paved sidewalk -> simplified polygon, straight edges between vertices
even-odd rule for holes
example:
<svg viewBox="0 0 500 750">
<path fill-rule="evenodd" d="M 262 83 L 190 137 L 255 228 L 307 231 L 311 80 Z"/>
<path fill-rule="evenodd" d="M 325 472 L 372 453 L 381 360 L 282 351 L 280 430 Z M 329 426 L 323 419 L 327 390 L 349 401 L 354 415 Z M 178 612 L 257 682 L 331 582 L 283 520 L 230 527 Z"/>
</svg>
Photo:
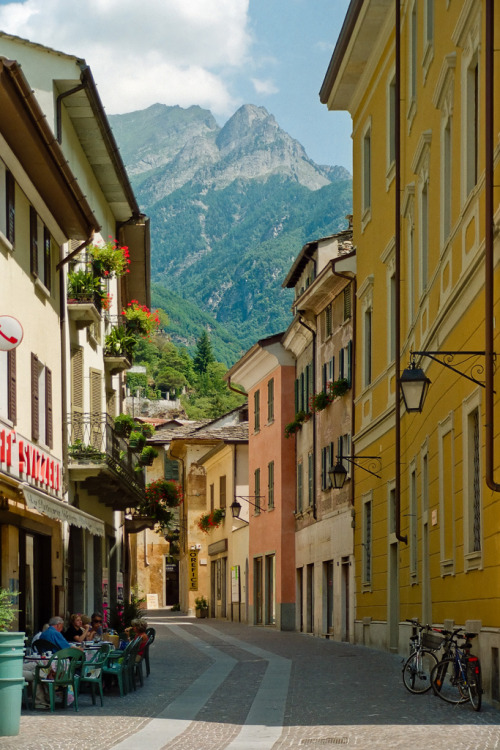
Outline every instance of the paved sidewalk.
<svg viewBox="0 0 500 750">
<path fill-rule="evenodd" d="M 116 689 L 105 695 L 105 705 L 93 707 L 89 693 L 81 696 L 80 711 L 58 709 L 55 713 L 23 711 L 19 736 L 0 739 L 0 750 L 108 750 L 137 750 L 290 750 L 338 745 L 360 749 L 397 748 L 417 750 L 500 750 L 500 710 L 487 705 L 477 714 L 466 704 L 454 708 L 430 694 L 415 696 L 406 691 L 401 681 L 401 657 L 347 644 L 341 644 L 297 633 L 285 633 L 226 622 L 182 617 L 175 613 L 163 611 L 148 614 L 147 619 L 158 631 L 151 653 L 151 675 L 137 691 L 120 698 Z"/>
</svg>

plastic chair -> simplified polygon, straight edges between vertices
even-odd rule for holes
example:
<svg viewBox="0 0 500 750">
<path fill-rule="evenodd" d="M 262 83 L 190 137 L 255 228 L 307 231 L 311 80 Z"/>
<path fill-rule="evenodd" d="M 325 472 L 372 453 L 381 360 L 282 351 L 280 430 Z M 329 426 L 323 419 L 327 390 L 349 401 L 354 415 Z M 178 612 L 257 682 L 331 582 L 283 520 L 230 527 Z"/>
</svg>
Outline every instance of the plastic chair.
<svg viewBox="0 0 500 750">
<path fill-rule="evenodd" d="M 42 683 L 48 688 L 51 712 L 55 711 L 55 692 L 56 688 L 61 688 L 63 692 L 63 707 L 67 707 L 68 690 L 72 687 L 74 698 L 74 705 L 75 711 L 78 711 L 78 677 L 76 674 L 76 669 L 81 666 L 84 660 L 84 656 L 83 652 L 75 648 L 70 648 L 57 651 L 49 660 L 46 665 L 37 665 L 33 685 L 33 694 L 36 695 L 37 684 Z M 53 673 L 52 678 L 44 675 Z M 44 676 L 40 676 L 41 671 Z"/>
<path fill-rule="evenodd" d="M 149 635 L 148 641 L 144 650 L 143 657 L 146 669 L 146 676 L 150 676 L 150 668 L 149 649 L 151 645 L 155 639 L 155 634 L 151 634 L 153 635 Z M 153 629 L 148 629 L 149 630 L 155 630 Z"/>
<path fill-rule="evenodd" d="M 103 667 L 103 674 L 116 677 L 121 697 L 127 693 L 129 684 L 128 675 L 128 655 L 134 643 L 130 642 L 124 650 L 112 650 L 108 655 Z"/>
<path fill-rule="evenodd" d="M 89 684 L 91 687 L 92 703 L 96 705 L 96 697 L 95 693 L 96 685 L 99 690 L 101 705 L 103 707 L 103 686 L 102 682 L 103 676 L 103 667 L 111 650 L 111 644 L 105 643 L 93 654 L 91 658 L 83 663 L 81 669 L 80 674 L 76 676 L 78 693 L 82 684 Z"/>
<path fill-rule="evenodd" d="M 140 661 L 136 661 L 142 640 L 141 637 L 137 637 L 132 641 L 132 646 L 127 655 L 126 665 L 127 669 L 129 690 L 136 690 L 136 682 L 135 678 L 138 674 L 142 686 L 143 685 L 142 668 L 142 656 Z"/>
</svg>

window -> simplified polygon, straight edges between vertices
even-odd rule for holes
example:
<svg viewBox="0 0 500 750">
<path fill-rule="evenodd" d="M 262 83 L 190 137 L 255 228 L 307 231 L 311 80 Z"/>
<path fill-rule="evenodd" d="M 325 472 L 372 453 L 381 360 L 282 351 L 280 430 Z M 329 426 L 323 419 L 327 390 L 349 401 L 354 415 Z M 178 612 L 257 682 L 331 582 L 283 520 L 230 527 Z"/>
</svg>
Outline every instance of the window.
<svg viewBox="0 0 500 750">
<path fill-rule="evenodd" d="M 396 99 L 396 83 L 394 75 L 389 82 L 387 92 L 387 115 L 388 119 L 387 138 L 387 171 L 389 172 L 395 164 L 396 158 L 396 132 L 395 128 L 396 124 L 396 108 L 397 104 Z"/>
<path fill-rule="evenodd" d="M 352 340 L 348 342 L 347 346 L 340 349 L 339 352 L 339 379 L 346 379 L 350 387 L 352 383 Z"/>
<path fill-rule="evenodd" d="M 327 393 L 328 389 L 328 384 L 334 380 L 335 360 L 333 356 L 329 361 L 324 363 L 322 366 L 322 391 Z"/>
<path fill-rule="evenodd" d="M 261 489 L 260 474 L 260 468 L 254 470 L 254 485 L 255 507 L 255 514 L 259 514 L 261 509 L 260 500 Z"/>
<path fill-rule="evenodd" d="M 309 411 L 309 406 L 312 395 L 313 397 L 314 390 L 313 365 L 312 362 L 307 365 L 306 370 L 306 399 L 304 407 L 303 407 L 305 411 Z"/>
<path fill-rule="evenodd" d="M 367 215 L 370 211 L 371 207 L 371 127 L 368 127 L 363 136 L 362 145 L 362 217 L 363 221 L 367 220 Z"/>
<path fill-rule="evenodd" d="M 314 457 L 313 453 L 309 453 L 308 456 L 308 506 L 312 507 L 314 503 Z"/>
<path fill-rule="evenodd" d="M 396 357 L 396 284 L 395 275 L 391 275 L 389 279 L 388 320 L 389 318 L 389 362 L 393 362 Z"/>
<path fill-rule="evenodd" d="M 478 151 L 479 147 L 478 128 L 479 96 L 479 68 L 477 54 L 473 59 L 467 71 L 466 86 L 466 129 L 466 149 L 465 153 L 466 175 L 466 194 L 468 195 L 477 184 L 478 172 Z"/>
<path fill-rule="evenodd" d="M 302 462 L 298 462 L 297 465 L 297 510 L 300 514 L 303 510 L 303 466 Z"/>
<path fill-rule="evenodd" d="M 330 303 L 325 309 L 324 313 L 325 323 L 325 338 L 331 336 L 333 330 L 332 325 L 332 307 Z"/>
<path fill-rule="evenodd" d="M 257 432 L 260 430 L 260 392 L 258 389 L 254 394 L 254 431 Z"/>
<path fill-rule="evenodd" d="M 274 461 L 268 463 L 268 509 L 274 509 Z"/>
<path fill-rule="evenodd" d="M 410 516 L 409 521 L 410 531 L 409 535 L 410 557 L 410 575 L 413 583 L 416 582 L 418 571 L 418 556 L 417 533 L 417 524 L 418 520 L 417 513 L 417 478 L 416 469 L 413 467 L 410 474 Z"/>
<path fill-rule="evenodd" d="M 16 350 L 14 349 L 7 352 L 0 350 L 0 417 L 9 420 L 15 424 L 16 422 Z"/>
<path fill-rule="evenodd" d="M 328 471 L 334 464 L 334 445 L 332 441 L 330 444 L 322 448 L 321 455 L 321 487 L 324 492 L 332 487 Z"/>
<path fill-rule="evenodd" d="M 464 548 L 466 560 L 466 569 L 477 568 L 481 561 L 482 541 L 482 509 L 481 486 L 481 456 L 480 433 L 480 394 L 472 394 L 464 409 L 463 425 L 464 429 L 463 449 L 464 455 Z"/>
<path fill-rule="evenodd" d="M 50 292 L 51 286 L 51 267 L 52 257 L 51 246 L 52 242 L 50 234 L 47 228 L 43 225 L 34 208 L 30 205 L 30 268 L 32 275 L 40 280 Z"/>
<path fill-rule="evenodd" d="M 352 288 L 349 284 L 343 291 L 343 318 L 344 322 L 350 319 L 352 314 Z"/>
<path fill-rule="evenodd" d="M 52 393 L 52 373 L 50 369 L 42 365 L 37 356 L 32 353 L 31 358 L 31 395 L 32 429 L 32 440 L 41 442 L 51 448 L 53 447 Z"/>
<path fill-rule="evenodd" d="M 372 380 L 372 309 L 368 308 L 365 312 L 364 317 L 364 386 L 366 387 L 370 385 Z"/>
<path fill-rule="evenodd" d="M 456 520 L 454 483 L 455 469 L 453 415 L 449 417 L 439 424 L 438 433 L 439 487 L 439 505 L 440 551 L 441 575 L 449 575 L 454 573 L 456 542 L 455 536 L 456 532 Z"/>
<path fill-rule="evenodd" d="M 372 580 L 372 502 L 371 497 L 363 501 L 363 514 L 362 519 L 363 527 L 362 532 L 363 540 L 362 545 L 363 549 L 362 556 L 362 582 L 365 587 L 370 587 Z"/>
<path fill-rule="evenodd" d="M 338 458 L 347 472 L 347 478 L 349 478 L 351 474 L 351 465 L 348 460 L 344 460 L 344 456 L 351 456 L 351 440 L 350 435 L 346 433 L 338 438 L 337 451 Z M 333 464 L 333 454 L 332 456 L 332 466 Z"/>
<path fill-rule="evenodd" d="M 226 476 L 224 475 L 219 477 L 219 506 L 222 510 L 226 508 Z"/>
<path fill-rule="evenodd" d="M 168 458 L 165 453 L 164 464 L 164 476 L 166 480 L 173 481 L 180 481 L 179 464 L 178 460 Z"/>
<path fill-rule="evenodd" d="M 6 237 L 13 246 L 15 243 L 15 182 L 11 173 L 7 170 L 6 175 Z"/>
<path fill-rule="evenodd" d="M 422 65 L 424 81 L 426 80 L 429 68 L 433 58 L 434 52 L 433 46 L 434 44 L 434 4 L 435 0 L 424 0 L 424 19 L 423 32 L 424 44 Z"/>
<path fill-rule="evenodd" d="M 274 380 L 273 378 L 268 381 L 268 422 L 272 422 L 274 419 Z"/>
<path fill-rule="evenodd" d="M 428 193 L 429 183 L 427 177 L 421 186 L 420 199 L 420 290 L 422 294 L 426 291 L 428 284 L 428 269 L 429 237 L 429 197 Z"/>
<path fill-rule="evenodd" d="M 417 91 L 417 5 L 415 1 L 409 17 L 409 44 L 408 48 L 409 58 L 409 83 L 409 105 L 410 109 L 415 107 Z"/>
<path fill-rule="evenodd" d="M 449 236 L 451 231 L 452 213 L 452 192 L 453 188 L 452 173 L 452 119 L 450 115 L 444 124 L 442 138 L 442 209 L 441 213 L 442 217 L 443 237 L 443 245 Z"/>
<path fill-rule="evenodd" d="M 211 513 L 214 510 L 215 506 L 215 491 L 214 484 L 212 483 L 209 488 L 210 502 L 210 509 Z"/>
</svg>

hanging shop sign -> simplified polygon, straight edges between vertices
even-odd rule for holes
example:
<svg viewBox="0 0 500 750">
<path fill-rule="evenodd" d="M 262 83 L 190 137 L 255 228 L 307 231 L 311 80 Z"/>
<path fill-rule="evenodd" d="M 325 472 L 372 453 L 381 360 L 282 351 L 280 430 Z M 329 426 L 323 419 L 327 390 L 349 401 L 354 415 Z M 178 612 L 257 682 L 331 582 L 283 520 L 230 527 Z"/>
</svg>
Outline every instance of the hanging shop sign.
<svg viewBox="0 0 500 750">
<path fill-rule="evenodd" d="M 18 320 L 8 315 L 0 315 L 0 350 L 8 351 L 17 347 L 22 341 L 24 332 L 22 326 Z"/>
<path fill-rule="evenodd" d="M 189 552 L 189 591 L 198 591 L 198 549 L 191 549 Z"/>
<path fill-rule="evenodd" d="M 13 477 L 28 483 L 55 496 L 60 496 L 61 492 L 62 470 L 61 462 L 17 433 L 15 429 L 11 429 L 0 424 L 0 470 Z"/>
</svg>

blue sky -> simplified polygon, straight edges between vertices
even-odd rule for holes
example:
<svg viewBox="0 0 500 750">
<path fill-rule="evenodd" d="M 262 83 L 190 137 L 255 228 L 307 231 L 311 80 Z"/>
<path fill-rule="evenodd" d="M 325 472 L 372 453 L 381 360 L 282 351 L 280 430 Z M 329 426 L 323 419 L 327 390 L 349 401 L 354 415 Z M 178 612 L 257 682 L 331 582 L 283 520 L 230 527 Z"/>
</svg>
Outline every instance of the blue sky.
<svg viewBox="0 0 500 750">
<path fill-rule="evenodd" d="M 111 114 L 139 110 L 157 102 L 185 107 L 196 104 L 211 110 L 221 125 L 245 102 L 261 105 L 274 115 L 282 128 L 302 143 L 310 157 L 318 163 L 344 166 L 351 171 L 351 127 L 349 114 L 329 112 L 319 101 L 319 91 L 350 0 L 174 0 L 64 0 L 0 0 L 0 29 L 86 59 L 92 70 L 107 112 Z"/>
</svg>

